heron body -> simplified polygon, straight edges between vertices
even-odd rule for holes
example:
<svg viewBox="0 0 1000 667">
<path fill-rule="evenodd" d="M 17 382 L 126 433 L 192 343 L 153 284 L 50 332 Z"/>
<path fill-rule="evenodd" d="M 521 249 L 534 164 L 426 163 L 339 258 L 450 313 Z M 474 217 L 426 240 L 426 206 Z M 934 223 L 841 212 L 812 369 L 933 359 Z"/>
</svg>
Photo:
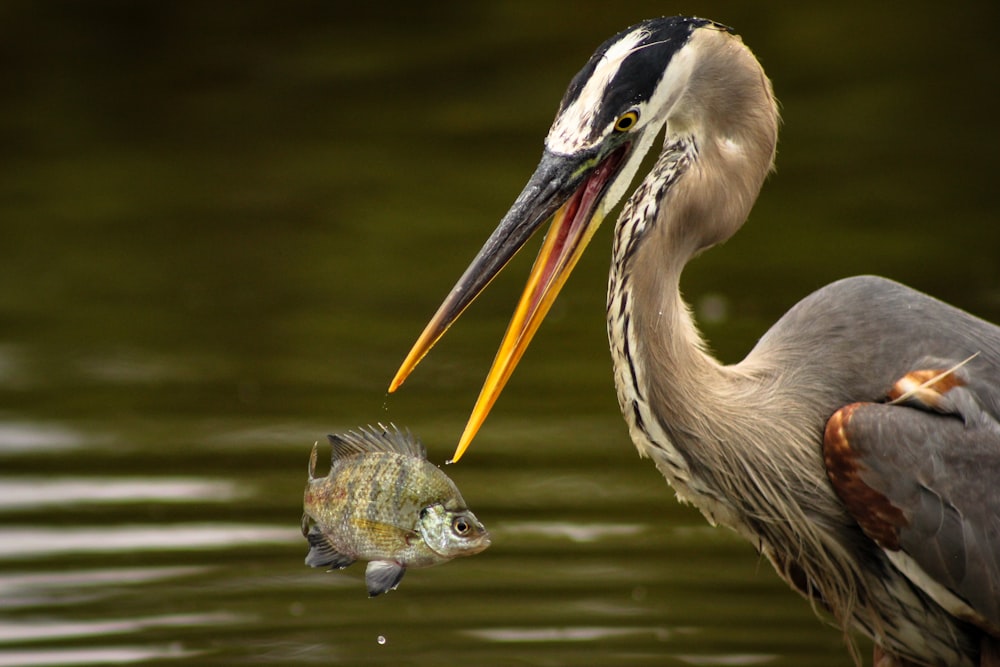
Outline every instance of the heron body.
<svg viewBox="0 0 1000 667">
<path fill-rule="evenodd" d="M 743 224 L 773 163 L 779 119 L 771 85 L 754 56 L 729 29 L 707 20 L 678 17 L 644 21 L 605 41 L 568 87 L 536 172 L 419 339 L 390 386 L 393 391 L 454 320 L 547 218 L 554 219 L 455 456 L 456 460 L 468 446 L 586 244 L 608 211 L 623 198 L 644 156 L 661 130 L 665 139 L 658 160 L 629 197 L 615 225 L 606 317 L 619 403 L 638 452 L 651 458 L 682 499 L 698 506 L 710 522 L 730 526 L 751 541 L 793 587 L 833 614 L 844 627 L 856 627 L 875 640 L 877 665 L 1000 665 L 1000 328 L 898 283 L 872 276 L 844 279 L 810 294 L 781 318 L 738 365 L 722 365 L 709 354 L 678 288 L 682 268 L 694 255 L 730 237 Z"/>
</svg>

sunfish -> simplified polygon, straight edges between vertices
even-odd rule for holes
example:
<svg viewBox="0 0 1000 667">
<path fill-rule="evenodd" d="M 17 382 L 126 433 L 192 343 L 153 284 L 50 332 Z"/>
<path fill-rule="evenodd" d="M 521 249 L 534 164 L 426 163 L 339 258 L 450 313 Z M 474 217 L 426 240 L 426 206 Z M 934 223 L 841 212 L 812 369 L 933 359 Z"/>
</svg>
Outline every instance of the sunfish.
<svg viewBox="0 0 1000 667">
<path fill-rule="evenodd" d="M 488 532 L 466 505 L 457 487 L 441 470 L 428 461 L 425 448 L 409 431 L 382 424 L 327 437 L 332 445 L 331 469 L 326 477 L 315 475 L 319 443 L 312 448 L 304 497 L 303 532 L 311 547 L 305 561 L 309 566 L 343 569 L 359 559 L 368 561 L 366 580 L 369 596 L 373 597 L 396 588 L 408 567 L 428 567 L 459 557 L 479 553 L 491 545 Z"/>
</svg>

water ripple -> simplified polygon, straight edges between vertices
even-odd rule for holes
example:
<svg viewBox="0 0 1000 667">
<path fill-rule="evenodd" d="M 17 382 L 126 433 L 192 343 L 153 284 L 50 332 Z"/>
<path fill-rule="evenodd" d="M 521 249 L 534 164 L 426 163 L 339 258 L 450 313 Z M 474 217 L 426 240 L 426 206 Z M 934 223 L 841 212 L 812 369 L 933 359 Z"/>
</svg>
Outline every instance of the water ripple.
<svg viewBox="0 0 1000 667">
<path fill-rule="evenodd" d="M 720 666 L 737 665 L 741 666 L 746 665 L 757 665 L 776 661 L 779 656 L 772 654 L 707 654 L 703 655 L 674 655 L 673 657 L 686 664 L 695 665 L 707 665 Z"/>
<path fill-rule="evenodd" d="M 85 648 L 51 649 L 34 651 L 22 650 L 0 651 L 0 667 L 26 667 L 87 665 L 102 664 L 130 664 L 168 658 L 182 658 L 198 655 L 201 651 L 188 651 L 175 644 L 159 647 L 139 646 L 89 647 Z"/>
<path fill-rule="evenodd" d="M 201 574 L 211 569 L 203 566 L 167 566 L 161 567 L 110 568 L 104 569 L 50 572 L 29 572 L 0 574 L 0 609 L 6 610 L 56 604 L 70 606 L 78 604 L 82 600 L 94 600 L 112 595 L 118 587 L 151 584 Z"/>
<path fill-rule="evenodd" d="M 0 424 L 0 453 L 13 453 L 31 451 L 58 451 L 76 448 L 82 445 L 84 441 L 83 436 L 63 427 L 29 423 L 6 422 Z"/>
<path fill-rule="evenodd" d="M 16 510 L 74 503 L 102 503 L 157 502 L 186 503 L 211 501 L 226 502 L 247 495 L 246 491 L 239 489 L 235 483 L 221 480 L 207 480 L 195 478 L 161 478 L 151 479 L 147 477 L 124 478 L 120 477 L 108 478 L 93 477 L 81 478 L 57 478 L 13 477 L 0 479 L 0 510 Z"/>
<path fill-rule="evenodd" d="M 513 534 L 524 534 L 548 537 L 567 538 L 574 542 L 592 542 L 604 539 L 613 538 L 638 534 L 644 530 L 645 526 L 640 524 L 591 523 L 549 522 L 530 521 L 503 524 L 502 529 Z"/>
<path fill-rule="evenodd" d="M 100 526 L 77 528 L 23 528 L 19 526 L 0 526 L 0 558 L 20 558 L 28 556 L 45 556 L 70 554 L 116 553 L 157 550 L 192 550 L 226 548 L 251 544 L 282 544 L 301 540 L 300 530 L 264 525 L 198 523 L 198 524 Z"/>
<path fill-rule="evenodd" d="M 47 620 L 37 622 L 23 621 L 0 621 L 0 643 L 21 643 L 58 640 L 70 638 L 99 637 L 137 632 L 154 628 L 201 627 L 212 625 L 235 625 L 243 621 L 243 617 L 227 613 L 211 613 L 207 614 L 182 614 L 93 621 L 76 620 L 72 621 L 65 620 L 61 621 Z"/>
<path fill-rule="evenodd" d="M 665 628 L 652 626 L 646 627 L 613 627 L 591 626 L 574 626 L 570 627 L 524 627 L 488 628 L 462 631 L 462 633 L 477 638 L 494 642 L 572 642 L 593 641 L 638 635 L 652 634 L 656 639 L 663 641 L 670 637 L 671 631 Z"/>
</svg>

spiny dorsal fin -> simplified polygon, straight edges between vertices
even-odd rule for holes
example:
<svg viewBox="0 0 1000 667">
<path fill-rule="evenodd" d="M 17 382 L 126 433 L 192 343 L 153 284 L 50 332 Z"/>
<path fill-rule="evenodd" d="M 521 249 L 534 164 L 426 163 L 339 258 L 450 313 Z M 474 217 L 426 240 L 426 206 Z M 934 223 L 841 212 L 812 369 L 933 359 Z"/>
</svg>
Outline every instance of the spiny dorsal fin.
<svg viewBox="0 0 1000 667">
<path fill-rule="evenodd" d="M 333 448 L 332 460 L 376 452 L 398 454 L 417 457 L 426 460 L 427 456 L 424 446 L 408 429 L 402 430 L 393 424 L 385 425 L 380 423 L 376 426 L 368 426 L 344 433 L 327 436 Z"/>
<path fill-rule="evenodd" d="M 315 474 L 318 454 L 319 441 L 316 441 L 311 451 L 308 467 L 308 479 L 311 480 L 317 479 Z"/>
</svg>

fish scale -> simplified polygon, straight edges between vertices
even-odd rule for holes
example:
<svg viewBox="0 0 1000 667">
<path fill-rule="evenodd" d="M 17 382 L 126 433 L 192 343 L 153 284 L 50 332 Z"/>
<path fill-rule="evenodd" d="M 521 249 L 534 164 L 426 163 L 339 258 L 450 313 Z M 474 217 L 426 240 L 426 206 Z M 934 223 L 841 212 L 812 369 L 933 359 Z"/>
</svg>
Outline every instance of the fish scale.
<svg viewBox="0 0 1000 667">
<path fill-rule="evenodd" d="M 456 486 L 440 469 L 428 462 L 422 444 L 407 431 L 381 425 L 329 437 L 332 448 L 330 472 L 324 477 L 315 476 L 318 443 L 314 446 L 309 463 L 309 480 L 304 495 L 303 533 L 312 546 L 305 562 L 314 567 L 342 569 L 359 559 L 369 561 L 366 577 L 370 596 L 374 596 L 396 587 L 408 567 L 425 567 L 438 564 L 459 556 L 476 554 L 490 545 L 488 532 L 469 509 Z"/>
</svg>

